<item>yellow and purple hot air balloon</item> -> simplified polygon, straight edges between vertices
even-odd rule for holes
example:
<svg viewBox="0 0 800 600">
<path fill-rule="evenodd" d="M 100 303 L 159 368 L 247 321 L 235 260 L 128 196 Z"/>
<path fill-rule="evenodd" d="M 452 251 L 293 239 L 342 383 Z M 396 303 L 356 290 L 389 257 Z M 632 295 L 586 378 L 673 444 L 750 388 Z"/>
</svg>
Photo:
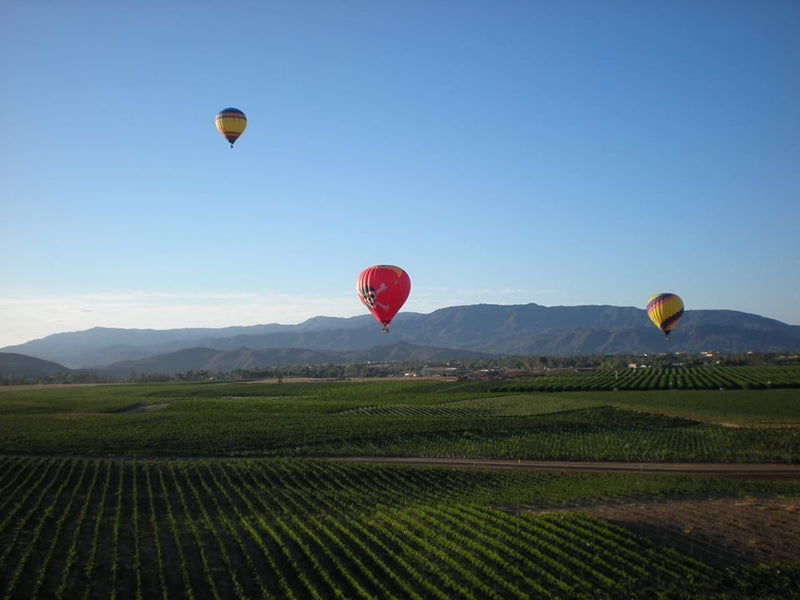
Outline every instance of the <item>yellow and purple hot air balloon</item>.
<svg viewBox="0 0 800 600">
<path fill-rule="evenodd" d="M 215 120 L 217 130 L 230 144 L 232 149 L 234 144 L 246 128 L 247 120 L 245 113 L 236 108 L 228 107 L 217 113 Z"/>
<path fill-rule="evenodd" d="M 670 333 L 682 316 L 684 312 L 684 305 L 682 299 L 674 293 L 661 293 L 651 297 L 646 306 L 646 311 L 649 318 L 664 334 L 666 339 L 669 339 Z"/>
</svg>

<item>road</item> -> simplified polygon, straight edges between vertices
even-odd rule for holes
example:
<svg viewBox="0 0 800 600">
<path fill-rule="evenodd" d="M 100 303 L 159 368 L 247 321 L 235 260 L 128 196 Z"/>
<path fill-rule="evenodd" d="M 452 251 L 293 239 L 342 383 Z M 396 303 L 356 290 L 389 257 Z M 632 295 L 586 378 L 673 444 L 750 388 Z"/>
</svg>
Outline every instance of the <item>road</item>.
<svg viewBox="0 0 800 600">
<path fill-rule="evenodd" d="M 333 457 L 326 459 L 333 461 L 386 464 L 395 464 L 465 468 L 571 472 L 628 473 L 649 473 L 684 474 L 708 476 L 780 478 L 800 478 L 800 465 L 794 464 L 764 463 L 675 463 L 653 462 L 604 462 L 568 461 L 497 460 L 452 458 L 404 457 L 383 457 L 353 456 L 351 457 Z"/>
</svg>

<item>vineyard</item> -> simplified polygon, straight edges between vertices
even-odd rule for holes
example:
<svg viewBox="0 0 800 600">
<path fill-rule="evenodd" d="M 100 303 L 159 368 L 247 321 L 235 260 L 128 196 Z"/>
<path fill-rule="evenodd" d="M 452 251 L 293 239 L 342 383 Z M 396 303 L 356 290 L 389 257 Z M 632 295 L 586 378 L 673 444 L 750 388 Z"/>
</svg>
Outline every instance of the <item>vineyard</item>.
<svg viewBox="0 0 800 600">
<path fill-rule="evenodd" d="M 506 459 L 707 462 L 800 462 L 800 391 L 792 389 L 762 390 L 525 393 L 489 391 L 482 385 L 454 382 L 399 381 L 376 383 L 228 384 L 172 384 L 0 390 L 0 451 L 97 456 L 210 456 L 317 457 L 352 455 L 457 457 Z M 747 426 L 728 427 L 729 422 Z"/>
<path fill-rule="evenodd" d="M 800 391 L 792 389 L 534 392 L 496 389 L 496 382 L 394 381 L 377 382 L 168 384 L 0 388 L 0 598 L 592 598 L 791 597 L 800 579 L 799 481 L 677 475 L 506 471 L 363 464 L 326 460 L 338 456 L 423 456 L 518 459 L 786 463 L 800 463 Z M 636 503 L 636 514 L 655 504 L 712 500 L 781 503 L 772 520 L 786 543 L 757 555 L 661 526 L 680 542 L 651 535 L 652 526 L 604 516 L 597 506 Z M 721 519 L 719 527 L 735 526 L 747 541 L 760 529 Z"/>
<path fill-rule="evenodd" d="M 581 511 L 535 515 L 496 508 L 514 501 L 545 506 L 595 499 L 613 491 L 641 498 L 668 494 L 797 492 L 795 482 L 747 483 L 666 477 L 542 475 L 334 464 L 282 459 L 237 459 L 163 461 L 7 457 L 0 460 L 0 598 L 444 598 L 648 597 L 655 589 L 691 592 L 720 588 L 740 566 L 715 567 Z"/>
<path fill-rule="evenodd" d="M 687 367 L 683 366 L 635 367 L 624 369 L 564 370 L 545 375 L 518 383 L 498 385 L 494 389 L 498 391 L 568 391 L 591 390 L 665 390 L 669 389 L 696 390 L 800 388 L 800 365 L 786 366 L 709 366 Z"/>
</svg>

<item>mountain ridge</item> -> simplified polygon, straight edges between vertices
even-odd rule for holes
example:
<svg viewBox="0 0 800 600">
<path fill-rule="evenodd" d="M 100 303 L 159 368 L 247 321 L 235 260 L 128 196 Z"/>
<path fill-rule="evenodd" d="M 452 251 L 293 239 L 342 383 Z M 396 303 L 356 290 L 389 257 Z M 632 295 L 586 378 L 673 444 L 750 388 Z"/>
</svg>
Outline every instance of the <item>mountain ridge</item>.
<svg viewBox="0 0 800 600">
<path fill-rule="evenodd" d="M 331 364 L 362 364 L 370 362 L 401 361 L 430 361 L 453 360 L 493 356 L 487 353 L 418 346 L 402 342 L 378 346 L 369 349 L 348 351 L 316 350 L 301 348 L 277 348 L 257 349 L 243 348 L 225 351 L 206 348 L 189 348 L 140 360 L 115 363 L 101 370 L 103 374 L 116 377 L 124 377 L 130 374 L 170 374 L 204 370 L 213 373 L 227 373 L 240 369 L 256 369 L 260 368 Z"/>
<path fill-rule="evenodd" d="M 430 313 L 401 313 L 394 319 L 389 333 L 383 336 L 371 315 L 348 317 L 314 317 L 296 325 L 269 324 L 218 328 L 148 329 L 94 328 L 77 332 L 60 333 L 17 345 L 0 348 L 0 352 L 18 353 L 59 363 L 70 368 L 102 368 L 118 362 L 140 360 L 189 348 L 201 347 L 221 351 L 301 348 L 306 350 L 343 352 L 363 350 L 403 342 L 419 346 L 502 355 L 529 354 L 558 356 L 581 354 L 620 354 L 674 351 L 689 352 L 712 351 L 734 353 L 750 351 L 800 350 L 800 327 L 750 313 L 728 310 L 687 310 L 668 342 L 649 321 L 643 309 L 608 305 L 558 306 L 550 307 L 530 303 L 519 305 L 479 304 L 442 308 Z"/>
</svg>

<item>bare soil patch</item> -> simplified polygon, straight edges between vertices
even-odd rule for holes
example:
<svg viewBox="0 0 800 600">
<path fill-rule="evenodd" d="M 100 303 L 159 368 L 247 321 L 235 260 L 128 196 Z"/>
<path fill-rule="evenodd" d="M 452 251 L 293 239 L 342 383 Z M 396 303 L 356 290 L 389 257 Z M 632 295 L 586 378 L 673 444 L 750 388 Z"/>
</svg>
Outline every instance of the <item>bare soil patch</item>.
<svg viewBox="0 0 800 600">
<path fill-rule="evenodd" d="M 738 499 L 725 499 L 636 503 L 590 506 L 581 510 L 625 527 L 660 544 L 674 548 L 699 560 L 719 566 L 756 562 L 789 561 L 800 561 L 800 499 L 788 498 L 771 499 L 749 497 Z"/>
<path fill-rule="evenodd" d="M 170 405 L 168 402 L 163 404 L 139 405 L 122 410 L 110 412 L 84 412 L 62 413 L 57 413 L 53 415 L 56 419 L 71 420 L 92 417 L 106 417 L 110 415 L 125 415 L 146 413 L 165 408 Z"/>
<path fill-rule="evenodd" d="M 116 414 L 136 414 L 150 412 L 168 407 L 170 403 L 165 403 L 161 404 L 141 405 L 132 407 L 122 411 L 121 411 Z"/>
</svg>

